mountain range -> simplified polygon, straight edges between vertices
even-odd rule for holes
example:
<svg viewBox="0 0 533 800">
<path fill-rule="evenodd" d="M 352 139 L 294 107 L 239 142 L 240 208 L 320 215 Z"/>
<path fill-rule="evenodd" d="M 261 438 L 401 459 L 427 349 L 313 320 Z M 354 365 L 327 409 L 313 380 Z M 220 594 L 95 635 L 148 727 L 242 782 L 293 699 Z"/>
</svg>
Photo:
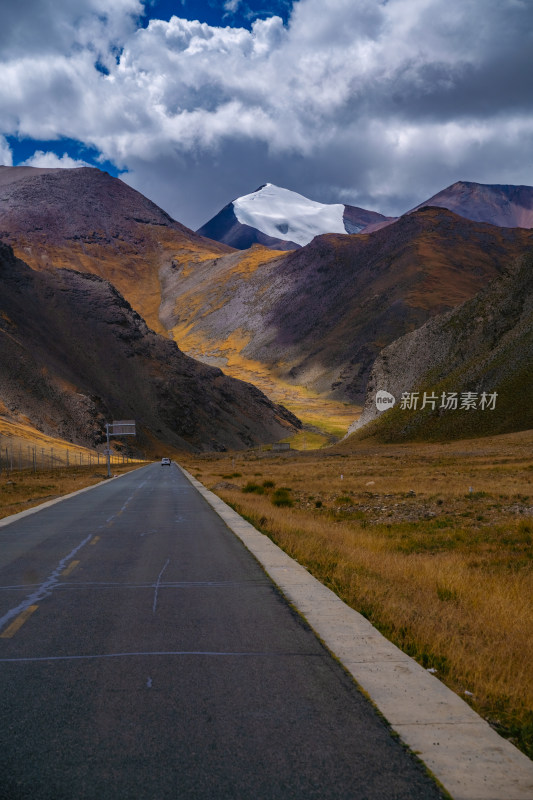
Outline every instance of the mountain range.
<svg viewBox="0 0 533 800">
<path fill-rule="evenodd" d="M 347 403 L 363 402 L 376 357 L 397 340 L 468 301 L 494 280 L 499 280 L 533 246 L 533 188 L 459 182 L 397 219 L 343 204 L 321 204 L 269 184 L 233 202 L 197 232 L 190 231 L 124 182 L 94 168 L 48 169 L 0 167 L 0 237 L 15 252 L 2 251 L 2 339 L 11 359 L 0 364 L 0 397 L 5 413 L 22 416 L 43 428 L 59 431 L 63 423 L 69 437 L 86 425 L 84 444 L 94 435 L 94 422 L 112 414 L 142 418 L 145 441 L 173 441 L 176 447 L 241 447 L 286 436 L 299 422 L 276 401 L 298 396 L 312 404 L 314 396 Z M 15 303 L 15 284 L 21 287 L 33 323 Z M 267 389 L 271 401 L 249 386 L 222 376 L 221 367 L 227 374 Z M 37 385 L 43 381 L 50 404 L 44 404 Z"/>
<path fill-rule="evenodd" d="M 377 212 L 342 204 L 325 204 L 314 201 L 294 192 L 266 183 L 253 192 L 232 201 L 198 230 L 199 234 L 239 249 L 246 249 L 256 243 L 278 250 L 291 250 L 309 243 L 315 236 L 325 233 L 371 233 L 397 221 L 398 217 L 387 217 Z M 473 221 L 484 222 L 503 227 L 533 228 L 533 188 L 528 186 L 488 185 L 459 181 L 416 206 L 411 212 L 426 206 L 442 207 Z"/>
<path fill-rule="evenodd" d="M 197 357 L 203 354 L 236 376 L 246 369 L 250 380 L 260 380 L 266 369 L 272 378 L 346 402 L 363 401 L 370 369 L 380 350 L 404 334 L 420 326 L 432 316 L 447 311 L 470 298 L 505 269 L 508 263 L 533 246 L 533 231 L 472 222 L 442 208 L 424 207 L 369 235 L 325 234 L 314 238 L 310 244 L 285 254 L 259 247 L 162 272 L 162 295 L 161 320 L 184 349 Z"/>
</svg>

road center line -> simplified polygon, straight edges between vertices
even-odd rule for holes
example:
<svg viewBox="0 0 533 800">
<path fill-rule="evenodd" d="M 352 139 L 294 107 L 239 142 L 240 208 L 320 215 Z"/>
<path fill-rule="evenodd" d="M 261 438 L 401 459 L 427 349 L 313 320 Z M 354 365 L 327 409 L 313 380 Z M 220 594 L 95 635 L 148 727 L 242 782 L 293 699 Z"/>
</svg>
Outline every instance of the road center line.
<svg viewBox="0 0 533 800">
<path fill-rule="evenodd" d="M 61 574 L 64 577 L 70 575 L 80 562 L 79 560 L 73 560 Z"/>
<path fill-rule="evenodd" d="M 119 511 L 105 520 L 108 526 L 112 525 L 114 520 L 121 515 L 126 509 L 129 504 L 134 498 L 137 493 L 144 487 L 148 480 L 144 480 L 138 485 L 132 493 L 127 499 Z"/>
<path fill-rule="evenodd" d="M 0 633 L 0 638 L 12 638 L 12 637 L 32 614 L 38 609 L 38 605 L 31 605 L 22 612 L 18 616 L 5 630 L 1 635 Z"/>
</svg>

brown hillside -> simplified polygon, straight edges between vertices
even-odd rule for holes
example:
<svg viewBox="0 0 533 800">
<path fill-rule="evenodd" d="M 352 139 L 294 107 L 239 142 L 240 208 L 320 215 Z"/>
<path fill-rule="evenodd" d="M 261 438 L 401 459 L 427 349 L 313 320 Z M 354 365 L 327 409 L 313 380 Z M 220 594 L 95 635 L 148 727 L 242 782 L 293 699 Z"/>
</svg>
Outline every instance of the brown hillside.
<svg viewBox="0 0 533 800">
<path fill-rule="evenodd" d="M 0 171 L 0 238 L 13 246 L 14 252 L 34 269 L 66 268 L 97 275 L 111 282 L 154 330 L 164 333 L 158 314 L 161 299 L 158 274 L 160 267 L 179 257 L 198 261 L 231 252 L 231 248 L 205 239 L 169 217 L 164 211 L 122 181 L 94 168 L 62 169 L 45 169 L 1 166 Z"/>
<path fill-rule="evenodd" d="M 375 361 L 369 381 L 367 398 L 362 416 L 351 428 L 360 437 L 375 435 L 391 441 L 436 439 L 447 440 L 533 429 L 533 260 L 531 252 L 514 262 L 496 279 L 473 298 L 448 313 L 434 317 L 419 329 L 402 337 L 383 350 Z M 375 397 L 378 390 L 388 391 L 399 401 L 396 406 L 380 416 L 376 408 Z M 447 409 L 445 399 L 452 392 L 459 398 L 469 391 L 474 399 L 473 406 Z M 417 391 L 419 399 L 416 409 L 402 408 L 401 396 Z M 481 397 L 484 392 L 487 397 L 494 395 L 494 406 L 487 409 Z M 434 403 L 423 404 L 424 392 L 439 399 Z"/>
</svg>

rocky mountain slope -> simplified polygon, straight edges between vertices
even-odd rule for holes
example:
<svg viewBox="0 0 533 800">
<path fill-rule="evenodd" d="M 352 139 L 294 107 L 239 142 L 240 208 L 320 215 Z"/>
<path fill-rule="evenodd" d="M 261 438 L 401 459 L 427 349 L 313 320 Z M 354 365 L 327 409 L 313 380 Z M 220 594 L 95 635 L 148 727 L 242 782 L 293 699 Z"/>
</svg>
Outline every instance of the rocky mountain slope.
<svg viewBox="0 0 533 800">
<path fill-rule="evenodd" d="M 533 254 L 529 253 L 516 260 L 492 283 L 473 298 L 448 313 L 433 318 L 416 331 L 407 334 L 384 349 L 375 361 L 369 381 L 367 397 L 361 418 L 350 427 L 350 433 L 358 431 L 360 436 L 374 435 L 394 441 L 417 438 L 453 438 L 509 432 L 533 428 Z M 376 410 L 376 393 L 384 390 L 396 397 L 396 405 L 385 413 Z M 408 397 L 402 409 L 401 396 Z M 417 409 L 411 407 L 417 394 Z"/>
<path fill-rule="evenodd" d="M 139 432 L 138 445 L 148 453 L 163 442 L 181 449 L 213 449 L 240 448 L 283 438 L 298 426 L 298 421 L 286 410 L 273 404 L 255 387 L 225 376 L 219 369 L 200 364 L 183 354 L 175 343 L 153 332 L 117 291 L 100 277 L 68 270 L 35 271 L 15 257 L 11 248 L 0 243 L 0 412 L 15 420 L 28 421 L 45 433 L 93 446 L 102 440 L 105 421 L 124 418 L 137 419 Z"/>
<path fill-rule="evenodd" d="M 441 208 L 423 208 L 374 233 L 354 236 L 335 234 L 317 236 L 310 244 L 289 253 L 276 253 L 260 247 L 191 265 L 185 263 L 161 271 L 163 303 L 160 318 L 186 352 L 208 359 L 234 374 L 262 375 L 267 372 L 276 379 L 346 401 L 364 399 L 370 369 L 380 350 L 408 331 L 416 329 L 433 316 L 452 308 L 473 296 L 504 269 L 508 263 L 533 245 L 533 232 L 472 222 Z"/>
<path fill-rule="evenodd" d="M 327 233 L 358 233 L 370 224 L 389 220 L 379 213 L 343 204 L 325 204 L 313 201 L 295 192 L 270 184 L 265 184 L 253 192 L 231 202 L 196 232 L 202 235 L 239 249 L 246 249 L 257 243 L 278 250 L 292 250 L 309 243 L 315 236 Z"/>
<path fill-rule="evenodd" d="M 444 207 L 470 220 L 484 222 L 503 227 L 512 227 L 533 228 L 533 186 L 496 185 L 482 184 L 470 182 L 458 181 L 435 195 L 416 208 L 424 206 Z"/>
<path fill-rule="evenodd" d="M 111 282 L 155 331 L 165 332 L 159 320 L 160 291 L 158 275 L 160 267 L 184 257 L 191 261 L 215 257 L 230 252 L 230 248 L 218 243 L 208 241 L 171 218 L 155 204 L 120 180 L 94 168 L 54 169 L 0 166 L 0 239 L 13 246 L 14 252 L 34 269 L 66 268 L 97 275 Z"/>
</svg>

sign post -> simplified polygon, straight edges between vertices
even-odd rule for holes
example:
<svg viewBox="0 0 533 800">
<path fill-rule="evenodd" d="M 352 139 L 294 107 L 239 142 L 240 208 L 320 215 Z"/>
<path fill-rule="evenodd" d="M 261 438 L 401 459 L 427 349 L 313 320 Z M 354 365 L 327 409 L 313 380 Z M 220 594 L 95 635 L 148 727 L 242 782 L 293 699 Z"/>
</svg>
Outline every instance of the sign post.
<svg viewBox="0 0 533 800">
<path fill-rule="evenodd" d="M 110 443 L 110 436 L 119 436 L 136 435 L 136 425 L 135 420 L 115 420 L 111 423 L 106 423 L 106 429 L 107 447 L 105 452 L 107 460 L 107 477 L 110 479 L 111 475 L 110 458 L 111 454 Z"/>
</svg>

